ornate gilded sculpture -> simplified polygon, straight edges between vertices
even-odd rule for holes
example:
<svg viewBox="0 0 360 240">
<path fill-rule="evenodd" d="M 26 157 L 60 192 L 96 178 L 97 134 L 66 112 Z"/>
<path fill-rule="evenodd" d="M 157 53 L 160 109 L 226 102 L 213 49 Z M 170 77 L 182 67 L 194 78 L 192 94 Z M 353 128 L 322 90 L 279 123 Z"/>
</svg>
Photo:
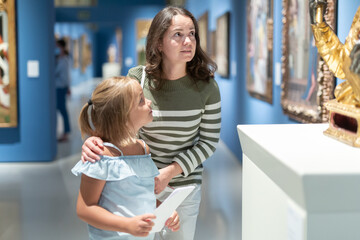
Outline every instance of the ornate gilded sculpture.
<svg viewBox="0 0 360 240">
<path fill-rule="evenodd" d="M 360 120 L 360 44 L 357 44 L 360 36 L 360 6 L 354 17 L 349 34 L 346 39 L 344 44 L 342 44 L 330 26 L 325 22 L 324 17 L 327 4 L 325 0 L 309 0 L 309 9 L 312 29 L 314 33 L 314 37 L 319 54 L 329 67 L 336 77 L 346 80 L 337 86 L 334 93 L 337 100 L 329 101 L 326 105 L 330 112 L 330 127 L 323 133 L 354 146 L 360 147 L 360 129 L 359 131 Z"/>
</svg>

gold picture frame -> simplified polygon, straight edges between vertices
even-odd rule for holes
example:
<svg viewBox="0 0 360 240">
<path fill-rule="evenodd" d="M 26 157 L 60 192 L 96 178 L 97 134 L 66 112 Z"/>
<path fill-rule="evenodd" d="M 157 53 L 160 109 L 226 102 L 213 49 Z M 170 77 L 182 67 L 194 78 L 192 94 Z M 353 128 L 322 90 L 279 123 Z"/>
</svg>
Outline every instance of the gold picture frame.
<svg viewBox="0 0 360 240">
<path fill-rule="evenodd" d="M 282 84 L 281 103 L 283 112 L 296 121 L 307 123 L 319 123 L 328 121 L 328 111 L 323 104 L 333 98 L 333 93 L 335 85 L 335 78 L 323 60 L 319 57 L 311 29 L 308 1 L 286 0 L 282 0 L 283 8 L 282 54 Z M 327 0 L 327 6 L 325 19 L 330 26 L 335 30 L 336 16 L 336 0 Z"/>
<path fill-rule="evenodd" d="M 16 34 L 16 16 L 15 1 L 6 1 L 0 0 L 0 23 L 1 27 L 0 36 L 1 37 L 0 42 L 0 128 L 13 127 L 17 127 L 18 122 L 17 107 L 17 62 L 16 53 L 17 49 Z"/>
<path fill-rule="evenodd" d="M 216 41 L 215 39 L 216 45 L 216 62 L 218 66 L 218 68 L 217 72 L 221 77 L 228 78 L 229 76 L 230 64 L 229 59 L 229 55 L 230 27 L 229 28 L 230 21 L 230 12 L 227 12 L 217 18 L 216 31 Z"/>
<path fill-rule="evenodd" d="M 269 0 L 265 1 L 261 0 L 248 0 L 247 3 L 247 69 L 247 90 L 251 96 L 267 102 L 271 104 L 273 99 L 273 70 L 272 72 L 273 64 L 273 0 Z"/>
</svg>

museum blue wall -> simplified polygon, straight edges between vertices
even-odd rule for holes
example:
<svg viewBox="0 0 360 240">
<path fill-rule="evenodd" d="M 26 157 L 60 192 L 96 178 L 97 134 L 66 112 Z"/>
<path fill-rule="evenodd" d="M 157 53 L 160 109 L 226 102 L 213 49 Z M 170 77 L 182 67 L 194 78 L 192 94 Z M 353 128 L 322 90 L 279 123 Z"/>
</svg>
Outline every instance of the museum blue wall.
<svg viewBox="0 0 360 240">
<path fill-rule="evenodd" d="M 18 0 L 16 3 L 17 9 L 16 13 L 17 29 L 17 68 L 18 76 L 17 80 L 18 90 L 18 126 L 14 128 L 0 128 L 0 162 L 27 161 L 48 161 L 53 159 L 56 154 L 55 107 L 55 87 L 53 79 L 54 51 L 54 37 L 53 33 L 54 23 L 54 1 L 44 0 Z M 39 70 L 40 74 L 38 78 L 27 78 L 27 60 L 38 60 L 40 66 Z"/>
</svg>

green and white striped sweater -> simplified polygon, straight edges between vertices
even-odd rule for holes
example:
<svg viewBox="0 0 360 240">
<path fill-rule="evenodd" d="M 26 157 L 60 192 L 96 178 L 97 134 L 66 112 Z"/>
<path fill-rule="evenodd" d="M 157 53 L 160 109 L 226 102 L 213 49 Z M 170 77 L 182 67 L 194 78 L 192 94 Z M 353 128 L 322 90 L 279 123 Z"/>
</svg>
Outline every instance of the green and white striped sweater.
<svg viewBox="0 0 360 240">
<path fill-rule="evenodd" d="M 158 168 L 163 168 L 175 161 L 181 166 L 183 173 L 175 177 L 170 181 L 170 185 L 175 187 L 195 183 L 201 183 L 202 178 L 203 162 L 212 155 L 216 148 L 220 136 L 221 118 L 221 105 L 219 89 L 217 84 L 213 78 L 209 83 L 202 81 L 194 82 L 190 77 L 186 76 L 176 80 L 166 81 L 162 88 L 158 91 L 149 89 L 149 81 L 145 77 L 144 88 L 144 96 L 152 101 L 152 105 L 154 120 L 142 128 L 138 135 L 149 145 L 152 158 Z M 141 81 L 143 70 L 142 65 L 129 70 L 128 76 Z"/>
</svg>

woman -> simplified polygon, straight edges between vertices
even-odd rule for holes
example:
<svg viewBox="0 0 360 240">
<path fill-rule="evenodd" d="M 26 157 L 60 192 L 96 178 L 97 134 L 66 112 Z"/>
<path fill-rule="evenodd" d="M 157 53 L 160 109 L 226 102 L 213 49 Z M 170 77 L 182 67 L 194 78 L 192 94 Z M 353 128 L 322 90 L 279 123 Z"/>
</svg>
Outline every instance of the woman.
<svg viewBox="0 0 360 240">
<path fill-rule="evenodd" d="M 179 231 L 173 232 L 165 227 L 156 239 L 191 240 L 194 236 L 201 195 L 201 187 L 203 167 L 202 163 L 214 153 L 220 134 L 221 114 L 220 95 L 217 83 L 212 79 L 217 66 L 201 49 L 197 22 L 193 15 L 185 9 L 171 6 L 165 8 L 158 13 L 153 20 L 148 33 L 146 49 L 146 69 L 141 66 L 130 69 L 128 75 L 143 82 L 144 96 L 151 100 L 154 118 L 153 122 L 146 125 L 140 130 L 139 135 L 149 146 L 152 157 L 159 170 L 160 174 L 155 178 L 155 193 L 159 194 L 158 198 L 161 202 L 169 195 L 170 188 L 189 185 L 196 185 L 195 189 L 183 203 L 177 209 L 181 224 Z M 100 158 L 96 154 L 102 154 L 102 141 L 98 138 L 91 137 L 84 143 L 82 157 L 83 161 L 93 161 Z"/>
</svg>

